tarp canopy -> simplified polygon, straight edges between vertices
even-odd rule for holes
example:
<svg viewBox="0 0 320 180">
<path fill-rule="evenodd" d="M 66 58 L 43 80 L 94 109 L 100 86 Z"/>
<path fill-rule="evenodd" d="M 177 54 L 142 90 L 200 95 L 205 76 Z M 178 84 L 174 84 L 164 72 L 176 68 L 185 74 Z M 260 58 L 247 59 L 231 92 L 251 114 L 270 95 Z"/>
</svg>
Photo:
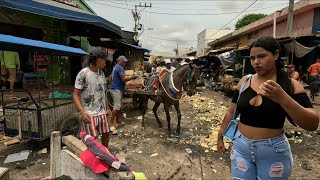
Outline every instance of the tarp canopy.
<svg viewBox="0 0 320 180">
<path fill-rule="evenodd" d="M 234 59 L 235 53 L 234 51 L 229 51 L 227 52 L 226 52 L 216 55 L 219 59 L 221 63 L 225 69 L 232 65 L 234 63 Z"/>
<path fill-rule="evenodd" d="M 150 53 L 151 51 L 151 50 L 144 48 L 143 48 L 139 46 L 134 45 L 122 42 L 122 44 L 126 45 L 127 46 L 128 46 L 133 49 L 142 50 L 142 51 Z"/>
<path fill-rule="evenodd" d="M 37 54 L 49 55 L 62 56 L 75 56 L 85 55 L 89 54 L 81 49 L 66 46 L 40 41 L 23 38 L 7 35 L 0 34 L 0 50 L 10 51 L 23 52 L 30 52 L 32 53 L 37 52 Z"/>
<path fill-rule="evenodd" d="M 95 46 L 100 46 L 106 48 L 117 49 L 121 49 L 125 48 L 139 50 L 150 53 L 151 51 L 151 50 L 135 45 L 120 41 L 121 40 L 106 40 L 102 38 L 88 38 L 90 45 Z"/>
<path fill-rule="evenodd" d="M 210 50 L 207 55 L 210 55 L 208 56 L 213 55 L 220 53 L 221 53 L 235 49 L 237 48 L 234 47 L 223 47 L 219 49 Z"/>
<path fill-rule="evenodd" d="M 288 43 L 284 44 L 284 46 L 288 51 L 292 53 L 293 51 L 295 55 L 298 58 L 300 58 L 311 52 L 311 51 L 317 47 L 317 46 L 312 47 L 308 47 L 304 46 L 295 40 L 292 41 Z"/>
<path fill-rule="evenodd" d="M 43 3 L 38 2 L 31 0 L 0 0 L 0 7 L 4 7 L 16 10 L 49 17 L 69 21 L 68 25 L 70 34 L 75 36 L 98 37 L 103 37 L 122 38 L 123 35 L 120 27 L 106 20 L 99 16 L 92 14 L 84 13 L 54 6 Z"/>
</svg>

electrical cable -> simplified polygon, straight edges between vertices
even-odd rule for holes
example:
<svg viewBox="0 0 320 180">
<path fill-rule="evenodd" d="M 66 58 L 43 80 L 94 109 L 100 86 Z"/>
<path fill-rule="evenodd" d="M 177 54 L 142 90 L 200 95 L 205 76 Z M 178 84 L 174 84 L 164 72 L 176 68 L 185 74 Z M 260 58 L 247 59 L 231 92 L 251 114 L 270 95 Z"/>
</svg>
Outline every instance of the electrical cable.
<svg viewBox="0 0 320 180">
<path fill-rule="evenodd" d="M 216 34 L 224 28 L 239 16 L 248 9 L 259 0 L 256 0 L 252 3 L 246 8 L 231 20 L 222 27 L 220 29 L 210 36 L 209 37 L 209 38 L 204 39 L 206 40 L 210 40 L 210 38 Z"/>
<path fill-rule="evenodd" d="M 222 15 L 233 14 L 237 13 L 242 14 L 244 11 L 230 12 L 214 13 L 169 13 L 165 12 L 147 11 L 140 11 L 143 12 L 154 14 L 167 15 L 187 16 L 205 16 Z M 91 0 L 89 1 L 91 2 L 107 6 L 120 9 L 124 9 L 127 10 L 127 8 L 125 8 L 104 3 Z M 251 12 L 259 10 L 267 9 L 275 7 L 279 7 L 281 5 L 277 5 L 273 6 L 262 8 L 251 10 L 245 11 L 246 12 Z M 247 7 L 246 9 L 248 9 Z M 237 15 L 236 17 L 238 17 Z"/>
</svg>

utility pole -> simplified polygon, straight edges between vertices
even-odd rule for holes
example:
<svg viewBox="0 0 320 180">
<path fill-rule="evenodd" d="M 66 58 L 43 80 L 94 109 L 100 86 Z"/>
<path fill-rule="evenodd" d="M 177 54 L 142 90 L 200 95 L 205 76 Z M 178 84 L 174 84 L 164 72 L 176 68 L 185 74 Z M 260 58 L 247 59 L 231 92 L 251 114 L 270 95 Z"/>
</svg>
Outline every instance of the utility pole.
<svg viewBox="0 0 320 180">
<path fill-rule="evenodd" d="M 137 43 L 139 35 L 139 31 L 143 31 L 144 29 L 143 25 L 141 24 L 140 23 L 141 15 L 140 17 L 140 12 L 144 9 L 148 7 L 152 7 L 152 5 L 150 2 L 149 4 L 145 3 L 143 4 L 139 3 L 139 5 L 135 5 L 135 9 L 133 10 L 132 11 L 133 18 L 135 22 L 135 24 L 134 29 L 133 29 L 135 33 L 134 39 Z M 140 10 L 138 10 L 138 8 L 143 8 Z"/>
<path fill-rule="evenodd" d="M 292 37 L 292 33 L 293 19 L 294 4 L 294 0 L 289 0 L 288 14 L 287 23 L 287 35 L 288 37 Z"/>
<path fill-rule="evenodd" d="M 179 52 L 178 41 L 177 43 L 177 47 L 172 50 L 175 52 L 175 55 L 177 59 L 179 56 Z"/>
<path fill-rule="evenodd" d="M 178 42 L 177 45 L 176 57 L 179 57 L 179 51 Z"/>
</svg>

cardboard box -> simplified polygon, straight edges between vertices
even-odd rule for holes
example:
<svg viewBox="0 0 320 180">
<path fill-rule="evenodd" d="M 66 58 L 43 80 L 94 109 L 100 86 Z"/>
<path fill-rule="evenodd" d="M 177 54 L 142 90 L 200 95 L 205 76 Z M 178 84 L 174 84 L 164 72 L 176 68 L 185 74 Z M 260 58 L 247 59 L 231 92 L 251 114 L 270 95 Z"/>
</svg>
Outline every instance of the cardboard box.
<svg viewBox="0 0 320 180">
<path fill-rule="evenodd" d="M 125 70 L 125 74 L 129 76 L 133 75 L 134 74 L 134 70 Z"/>
<path fill-rule="evenodd" d="M 143 86 L 144 80 L 145 79 L 141 78 L 137 77 L 139 78 L 132 80 L 134 84 L 142 84 Z"/>
</svg>

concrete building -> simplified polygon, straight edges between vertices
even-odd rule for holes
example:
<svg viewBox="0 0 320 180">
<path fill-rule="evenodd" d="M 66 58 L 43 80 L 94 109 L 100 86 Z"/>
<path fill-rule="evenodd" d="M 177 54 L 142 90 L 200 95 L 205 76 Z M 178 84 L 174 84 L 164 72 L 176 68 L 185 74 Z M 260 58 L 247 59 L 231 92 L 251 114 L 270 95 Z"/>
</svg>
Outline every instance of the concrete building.
<svg viewBox="0 0 320 180">
<path fill-rule="evenodd" d="M 285 38 L 291 35 L 287 35 L 287 26 L 288 6 L 271 14 L 263 18 L 244 27 L 234 31 L 224 36 L 209 43 L 212 49 L 218 49 L 222 47 L 242 47 L 250 45 L 256 38 L 267 35 L 269 36 L 273 36 L 273 22 L 276 18 L 276 29 L 275 38 Z M 296 37 L 320 34 L 320 0 L 301 0 L 294 4 L 294 12 L 292 32 L 292 37 Z"/>
<path fill-rule="evenodd" d="M 232 32 L 232 30 L 225 29 L 220 31 L 216 29 L 205 29 L 197 35 L 197 51 L 196 55 L 199 56 L 197 57 L 204 56 L 209 48 L 208 43 L 221 37 Z"/>
</svg>

